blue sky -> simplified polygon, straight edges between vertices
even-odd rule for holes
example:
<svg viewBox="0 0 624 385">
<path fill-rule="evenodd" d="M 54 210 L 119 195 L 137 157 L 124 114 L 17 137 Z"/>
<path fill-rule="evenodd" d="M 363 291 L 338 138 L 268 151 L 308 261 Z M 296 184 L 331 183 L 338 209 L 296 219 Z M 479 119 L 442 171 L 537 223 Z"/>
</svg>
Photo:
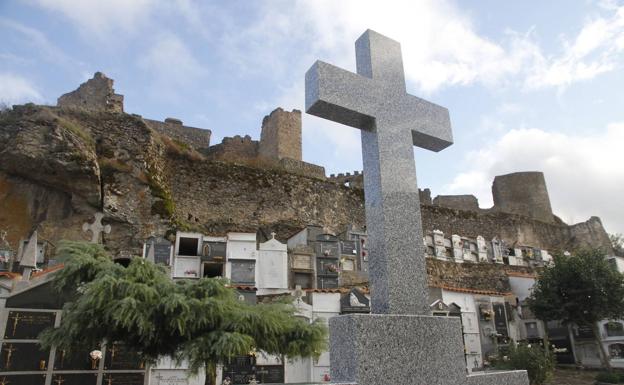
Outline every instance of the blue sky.
<svg viewBox="0 0 624 385">
<path fill-rule="evenodd" d="M 624 3 L 612 0 L 501 1 L 497 0 L 469 1 L 431 0 L 421 1 L 316 0 L 216 1 L 162 0 L 0 0 L 0 100 L 10 104 L 29 101 L 53 105 L 58 97 L 100 71 L 114 79 L 117 92 L 125 95 L 126 111 L 157 119 L 176 116 L 189 125 L 212 129 L 214 144 L 226 136 L 249 134 L 258 139 L 262 117 L 276 107 L 303 109 L 304 73 L 317 58 L 348 69 L 355 70 L 354 40 L 368 27 L 401 42 L 409 92 L 450 108 L 455 144 L 438 154 L 415 149 L 419 186 L 431 188 L 433 194 L 476 194 L 482 207 L 491 207 L 491 183 L 495 175 L 519 171 L 535 170 L 544 171 L 554 210 L 568 224 L 583 221 L 594 215 L 600 216 L 609 232 L 624 233 L 624 113 L 622 93 L 624 86 Z M 325 166 L 328 174 L 362 169 L 358 131 L 307 115 L 304 119 L 304 160 Z"/>
</svg>

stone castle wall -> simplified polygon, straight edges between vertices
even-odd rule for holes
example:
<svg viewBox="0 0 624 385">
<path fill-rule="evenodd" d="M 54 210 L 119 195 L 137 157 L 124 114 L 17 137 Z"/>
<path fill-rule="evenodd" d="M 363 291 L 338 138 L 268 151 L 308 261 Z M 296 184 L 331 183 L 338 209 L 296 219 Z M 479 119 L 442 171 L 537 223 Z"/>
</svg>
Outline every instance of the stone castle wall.
<svg viewBox="0 0 624 385">
<path fill-rule="evenodd" d="M 438 195 L 433 199 L 432 203 L 433 205 L 462 210 L 479 211 L 479 206 L 478 199 L 473 195 Z"/>
<path fill-rule="evenodd" d="M 193 148 L 198 151 L 202 151 L 209 148 L 210 144 L 211 131 L 207 129 L 185 126 L 181 120 L 173 118 L 166 118 L 164 122 L 148 119 L 144 119 L 147 125 L 156 131 L 169 137 L 178 142 Z"/>
<path fill-rule="evenodd" d="M 237 135 L 233 137 L 225 137 L 222 141 L 222 143 L 211 146 L 205 151 L 205 155 L 210 159 L 222 161 L 249 161 L 258 157 L 258 152 L 259 142 L 251 139 L 251 138 L 248 134 L 243 137 Z"/>
<path fill-rule="evenodd" d="M 115 94 L 113 87 L 114 79 L 110 79 L 100 72 L 96 72 L 93 78 L 82 84 L 74 91 L 64 94 L 58 98 L 57 103 L 58 107 L 73 108 L 78 108 L 88 110 L 98 110 L 112 112 L 123 112 L 123 95 Z"/>
</svg>

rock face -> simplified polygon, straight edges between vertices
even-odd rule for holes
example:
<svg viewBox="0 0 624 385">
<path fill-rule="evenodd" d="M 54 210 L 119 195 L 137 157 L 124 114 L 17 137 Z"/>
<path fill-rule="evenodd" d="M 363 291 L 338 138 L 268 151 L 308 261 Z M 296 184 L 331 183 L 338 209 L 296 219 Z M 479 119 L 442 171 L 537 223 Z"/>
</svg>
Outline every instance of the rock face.
<svg viewBox="0 0 624 385">
<path fill-rule="evenodd" d="M 208 160 L 191 148 L 182 146 L 154 130 L 139 117 L 125 114 L 28 105 L 2 112 L 0 116 L 0 228 L 8 230 L 8 240 L 14 246 L 36 228 L 41 237 L 55 243 L 60 239 L 89 240 L 88 234 L 82 232 L 81 223 L 92 221 L 93 214 L 102 210 L 106 215 L 103 223 L 112 225 L 111 233 L 103 236 L 106 246 L 120 258 L 139 254 L 144 240 L 151 235 L 166 235 L 178 229 L 195 230 L 217 235 L 230 231 L 254 231 L 259 228 L 271 228 L 283 239 L 307 224 L 322 224 L 337 231 L 350 223 L 363 226 L 363 199 L 362 192 L 317 179 L 293 174 L 277 169 L 263 169 Z"/>
</svg>

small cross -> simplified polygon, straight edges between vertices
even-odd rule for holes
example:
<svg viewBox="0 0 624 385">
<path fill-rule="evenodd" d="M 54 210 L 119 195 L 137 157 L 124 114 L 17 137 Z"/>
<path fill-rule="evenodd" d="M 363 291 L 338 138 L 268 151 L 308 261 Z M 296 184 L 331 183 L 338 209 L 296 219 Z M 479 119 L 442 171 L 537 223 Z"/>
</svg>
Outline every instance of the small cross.
<svg viewBox="0 0 624 385">
<path fill-rule="evenodd" d="M 102 220 L 104 217 L 104 213 L 96 213 L 94 216 L 94 222 L 90 224 L 85 222 L 82 227 L 83 232 L 91 231 L 92 235 L 91 243 L 99 243 L 100 237 L 100 233 L 104 233 L 109 234 L 111 231 L 111 225 L 102 225 Z"/>
<path fill-rule="evenodd" d="M 276 233 L 275 232 L 271 232 L 272 239 L 275 239 Z"/>
<path fill-rule="evenodd" d="M 8 369 L 10 368 L 12 355 L 14 351 L 18 350 L 14 348 L 12 344 L 8 344 L 8 345 L 9 346 L 4 348 L 5 352 L 7 352 L 7 356 L 5 364 L 5 368 Z"/>
<path fill-rule="evenodd" d="M 427 278 L 419 199 L 413 150 L 414 145 L 437 152 L 453 144 L 449 114 L 447 109 L 406 93 L 401 50 L 399 43 L 368 29 L 356 42 L 357 74 L 318 60 L 306 73 L 306 112 L 317 116 L 360 129 L 361 134 L 364 174 L 365 207 L 370 254 L 371 305 L 373 313 L 392 314 L 429 314 Z"/>
<path fill-rule="evenodd" d="M 17 328 L 20 317 L 20 313 L 15 313 L 14 318 L 12 332 L 12 336 L 15 336 L 16 332 L 16 328 Z"/>
<path fill-rule="evenodd" d="M 56 384 L 57 385 L 61 385 L 67 380 L 65 380 L 59 375 L 54 381 Z"/>
</svg>

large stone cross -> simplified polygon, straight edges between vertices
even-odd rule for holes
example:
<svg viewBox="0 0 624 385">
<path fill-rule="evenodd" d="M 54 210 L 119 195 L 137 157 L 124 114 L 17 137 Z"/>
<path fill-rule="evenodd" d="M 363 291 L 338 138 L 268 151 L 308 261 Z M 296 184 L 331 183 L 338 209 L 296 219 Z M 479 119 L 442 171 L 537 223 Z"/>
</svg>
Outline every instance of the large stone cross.
<svg viewBox="0 0 624 385">
<path fill-rule="evenodd" d="M 319 60 L 306 72 L 306 109 L 308 113 L 360 129 L 363 155 L 366 218 L 370 252 L 370 273 L 372 313 L 380 314 L 429 314 L 426 263 L 413 146 L 439 151 L 453 144 L 449 114 L 447 109 L 406 93 L 400 43 L 368 29 L 356 42 L 357 75 Z"/>
</svg>

